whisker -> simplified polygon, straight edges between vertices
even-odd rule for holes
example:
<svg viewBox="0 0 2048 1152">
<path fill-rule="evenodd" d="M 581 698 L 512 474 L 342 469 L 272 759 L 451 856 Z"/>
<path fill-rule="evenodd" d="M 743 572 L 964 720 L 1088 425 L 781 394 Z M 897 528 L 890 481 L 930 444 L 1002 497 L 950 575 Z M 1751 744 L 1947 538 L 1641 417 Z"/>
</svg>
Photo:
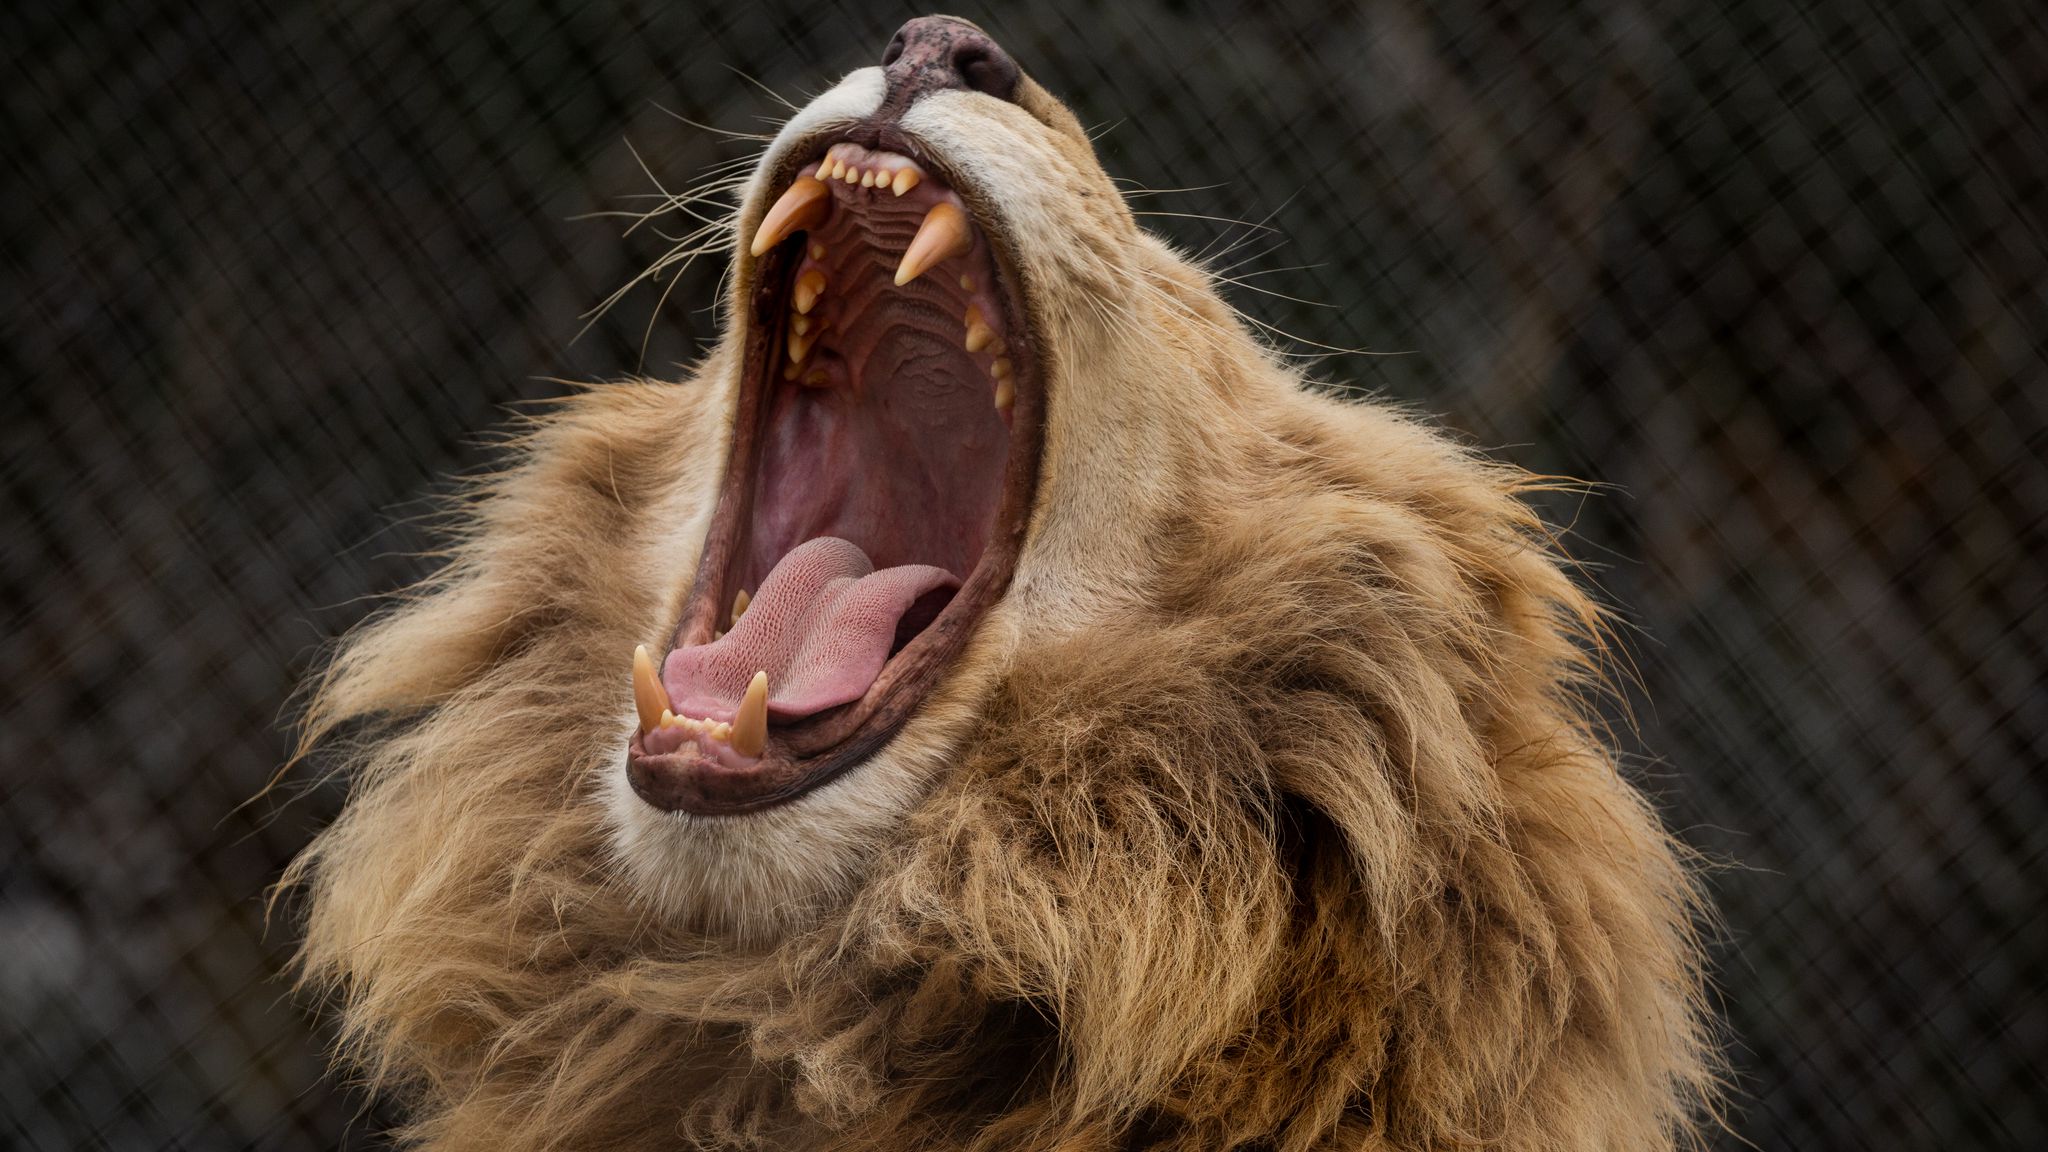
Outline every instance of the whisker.
<svg viewBox="0 0 2048 1152">
<path fill-rule="evenodd" d="M 681 122 L 691 126 L 726 138 L 762 141 L 770 140 L 773 136 L 756 133 L 749 133 L 721 128 L 694 120 L 670 109 L 657 102 L 649 100 L 650 104 L 660 111 Z"/>
<path fill-rule="evenodd" d="M 763 82 L 732 65 L 726 64 L 727 69 L 749 83 L 760 89 L 770 97 L 787 108 L 793 113 L 800 111 L 799 106 L 794 104 Z"/>
</svg>

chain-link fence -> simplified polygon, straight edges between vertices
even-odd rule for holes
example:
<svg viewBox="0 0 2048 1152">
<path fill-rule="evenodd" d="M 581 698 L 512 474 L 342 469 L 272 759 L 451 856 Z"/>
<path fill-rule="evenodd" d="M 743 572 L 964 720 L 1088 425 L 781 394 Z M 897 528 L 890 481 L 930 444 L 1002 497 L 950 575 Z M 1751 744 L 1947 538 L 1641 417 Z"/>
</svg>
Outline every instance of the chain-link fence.
<svg viewBox="0 0 2048 1152">
<path fill-rule="evenodd" d="M 1512 461 L 1608 486 L 1551 509 L 1636 627 L 1638 770 L 1685 838 L 1726 865 L 1711 878 L 1727 927 L 1716 970 L 1737 1076 L 1731 1149 L 2048 1148 L 2043 1066 L 2048 602 L 2048 234 L 2048 27 L 2037 4 L 1726 1 L 1139 3 L 1062 10 L 1044 2 L 969 12 L 1079 113 L 1150 226 L 1232 270 L 1234 301 L 1302 352 L 1361 347 L 1401 355 L 1321 358 L 1312 371 L 1426 410 Z M 684 120 L 752 133 L 880 50 L 907 12 L 802 3 L 590 6 L 566 0 L 258 4 L 125 0 L 56 9 L 24 0 L 0 11 L 6 99 L 0 509 L 0 1145 L 31 1148 L 314 1147 L 372 1142 L 388 1118 L 323 1073 L 319 1031 L 277 978 L 291 929 L 263 923 L 262 888 L 339 802 L 332 786 L 246 805 L 285 756 L 282 704 L 322 642 L 424 566 L 407 516 L 447 475 L 489 460 L 478 438 L 514 400 L 559 394 L 557 379 L 672 371 L 712 335 L 713 266 L 637 292 L 576 340 L 581 314 L 660 255 L 668 241 L 576 216 L 636 204 L 750 148 Z"/>
</svg>

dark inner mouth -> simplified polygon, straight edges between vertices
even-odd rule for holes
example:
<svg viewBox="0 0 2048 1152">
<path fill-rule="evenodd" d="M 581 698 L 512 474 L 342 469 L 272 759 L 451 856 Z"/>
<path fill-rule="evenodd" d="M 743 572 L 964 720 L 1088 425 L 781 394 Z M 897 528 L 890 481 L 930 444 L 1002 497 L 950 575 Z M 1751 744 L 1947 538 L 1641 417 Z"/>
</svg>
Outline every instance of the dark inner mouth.
<svg viewBox="0 0 2048 1152">
<path fill-rule="evenodd" d="M 672 716 L 650 725 L 646 689 L 628 767 L 635 789 L 658 808 L 729 812 L 764 806 L 811 788 L 887 741 L 943 670 L 975 620 L 1008 584 L 1036 466 L 1038 395 L 1024 384 L 1029 364 L 1016 296 L 994 247 L 959 194 L 907 158 L 843 143 L 803 169 L 761 224 L 766 250 L 730 468 L 683 623 L 660 670 L 658 701 Z M 747 713 L 758 715 L 765 695 L 766 740 L 754 740 Z"/>
</svg>

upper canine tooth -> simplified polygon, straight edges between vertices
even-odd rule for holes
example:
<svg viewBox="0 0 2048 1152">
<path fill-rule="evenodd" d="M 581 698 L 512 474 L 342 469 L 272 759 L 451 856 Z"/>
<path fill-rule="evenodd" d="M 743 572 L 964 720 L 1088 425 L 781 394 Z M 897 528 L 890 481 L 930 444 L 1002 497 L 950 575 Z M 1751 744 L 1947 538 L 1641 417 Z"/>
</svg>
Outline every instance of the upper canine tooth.
<svg viewBox="0 0 2048 1152">
<path fill-rule="evenodd" d="M 915 171 L 906 168 L 897 171 L 891 181 L 890 185 L 893 195 L 900 197 L 920 182 L 920 178 Z"/>
<path fill-rule="evenodd" d="M 740 619 L 751 603 L 751 598 L 746 589 L 741 588 L 736 593 L 732 607 L 730 619 L 733 624 L 737 624 Z"/>
<path fill-rule="evenodd" d="M 809 177 L 798 177 L 764 216 L 751 244 L 751 254 L 758 257 L 795 232 L 811 229 L 823 222 L 829 210 L 830 194 L 824 183 Z"/>
<path fill-rule="evenodd" d="M 928 211 L 918 231 L 906 249 L 894 277 L 895 286 L 903 286 L 914 280 L 932 266 L 946 259 L 966 252 L 972 244 L 971 230 L 964 213 L 951 203 L 942 201 Z"/>
<path fill-rule="evenodd" d="M 799 275 L 793 288 L 792 301 L 796 311 L 800 314 L 808 314 L 826 287 L 826 278 L 821 269 L 809 268 Z"/>
<path fill-rule="evenodd" d="M 660 725 L 663 714 L 671 709 L 670 700 L 656 672 L 650 653 L 645 645 L 638 645 L 635 650 L 632 666 L 632 682 L 637 713 L 642 733 L 650 731 Z"/>
<path fill-rule="evenodd" d="M 758 671 L 750 682 L 731 725 L 729 743 L 733 750 L 745 756 L 759 756 L 764 749 L 767 730 L 767 705 L 768 683 L 765 671 Z"/>
</svg>

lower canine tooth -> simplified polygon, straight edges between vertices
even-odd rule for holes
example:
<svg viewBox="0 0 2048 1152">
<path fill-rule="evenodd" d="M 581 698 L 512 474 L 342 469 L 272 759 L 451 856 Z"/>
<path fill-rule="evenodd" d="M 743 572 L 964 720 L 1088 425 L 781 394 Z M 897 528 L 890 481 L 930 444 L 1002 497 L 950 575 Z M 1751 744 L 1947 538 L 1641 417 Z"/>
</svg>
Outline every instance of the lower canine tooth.
<svg viewBox="0 0 2048 1152">
<path fill-rule="evenodd" d="M 645 733 L 659 726 L 665 713 L 669 712 L 671 703 L 655 669 L 650 653 L 645 645 L 638 645 L 635 650 L 632 665 L 632 682 L 637 713 L 641 731 Z"/>
<path fill-rule="evenodd" d="M 830 195 L 824 184 L 810 177 L 798 177 L 766 213 L 751 243 L 751 254 L 758 257 L 795 232 L 811 229 L 824 221 L 830 206 Z"/>
<path fill-rule="evenodd" d="M 764 749 L 767 730 L 767 706 L 768 684 L 765 671 L 757 671 L 747 688 L 743 699 L 731 724 L 729 743 L 733 750 L 745 756 L 759 756 Z"/>
<path fill-rule="evenodd" d="M 965 213 L 951 203 L 942 201 L 931 208 L 905 251 L 894 277 L 894 284 L 900 287 L 911 282 L 931 267 L 946 259 L 966 252 L 972 244 L 972 235 Z"/>
</svg>

